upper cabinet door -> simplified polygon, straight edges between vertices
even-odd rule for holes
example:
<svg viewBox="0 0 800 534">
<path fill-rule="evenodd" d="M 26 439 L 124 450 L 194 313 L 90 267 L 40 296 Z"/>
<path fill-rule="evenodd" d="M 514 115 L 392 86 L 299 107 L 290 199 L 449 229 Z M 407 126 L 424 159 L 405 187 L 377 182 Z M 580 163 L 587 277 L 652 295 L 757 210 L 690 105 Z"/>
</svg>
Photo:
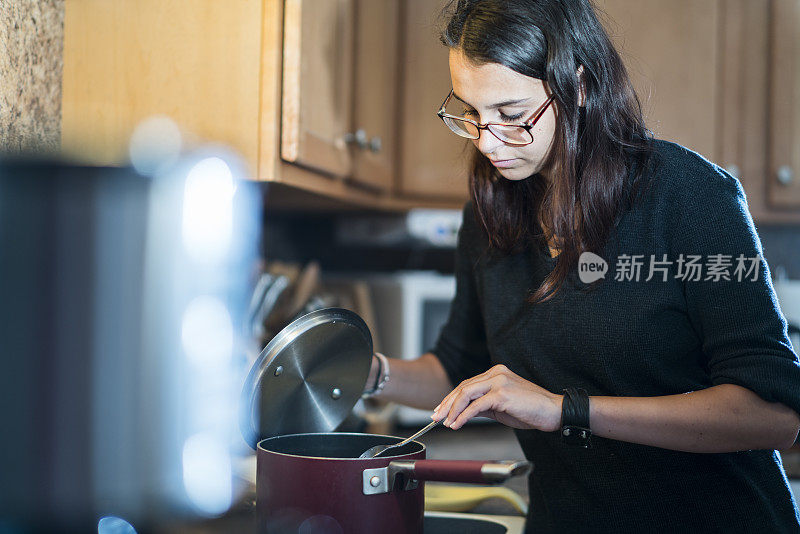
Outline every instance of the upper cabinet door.
<svg viewBox="0 0 800 534">
<path fill-rule="evenodd" d="M 719 91 L 717 71 L 720 59 L 718 34 L 720 27 L 721 0 L 601 0 L 596 3 L 610 18 L 606 28 L 622 56 L 643 107 L 647 125 L 657 137 L 677 142 L 712 159 L 716 159 Z"/>
<path fill-rule="evenodd" d="M 715 156 L 715 161 L 740 180 L 747 194 L 748 206 L 754 218 L 764 218 L 766 189 L 764 185 L 767 149 L 767 118 L 765 113 L 768 96 L 769 63 L 766 59 L 769 55 L 769 0 L 724 0 L 721 21 L 720 44 L 722 53 L 721 66 L 719 70 L 720 100 L 720 114 L 717 131 L 719 152 Z"/>
<path fill-rule="evenodd" d="M 770 205 L 781 208 L 800 207 L 800 0 L 773 0 L 771 18 L 771 124 L 768 175 L 768 197 Z"/>
<path fill-rule="evenodd" d="M 448 199 L 460 202 L 468 198 L 468 160 L 472 149 L 470 142 L 451 133 L 437 116 L 436 112 L 451 88 L 447 48 L 439 42 L 439 16 L 445 2 L 441 0 L 404 0 L 403 5 L 405 21 L 403 41 L 404 51 L 401 67 L 402 81 L 401 125 L 402 129 L 398 193 L 407 197 L 425 197 L 431 199 Z"/>
<path fill-rule="evenodd" d="M 394 167 L 398 127 L 397 123 L 399 98 L 398 77 L 398 59 L 400 11 L 400 0 L 356 0 L 355 33 L 355 85 L 353 107 L 353 118 L 350 137 L 353 157 L 353 180 L 388 192 L 394 183 Z"/>
<path fill-rule="evenodd" d="M 351 160 L 346 140 L 351 117 L 353 60 L 353 0 L 286 0 L 284 15 L 284 46 L 281 155 L 284 160 L 338 176 L 348 176 L 351 171 Z"/>
<path fill-rule="evenodd" d="M 243 156 L 252 169 L 258 158 L 260 46 L 263 10 L 261 0 L 240 0 L 233 5 L 217 0 L 81 0 L 65 2 L 64 59 L 62 89 L 62 150 L 71 160 L 98 165 L 123 165 L 129 160 L 128 145 L 133 130 L 143 119 L 155 115 L 167 115 L 193 137 L 227 145 Z"/>
</svg>

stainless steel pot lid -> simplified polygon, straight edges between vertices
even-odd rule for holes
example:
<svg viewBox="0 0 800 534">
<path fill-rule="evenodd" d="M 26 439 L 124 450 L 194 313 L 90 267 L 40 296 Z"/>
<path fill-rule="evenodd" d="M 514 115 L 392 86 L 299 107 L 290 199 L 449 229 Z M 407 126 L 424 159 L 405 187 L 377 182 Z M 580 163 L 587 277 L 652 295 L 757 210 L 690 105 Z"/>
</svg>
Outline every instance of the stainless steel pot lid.
<svg viewBox="0 0 800 534">
<path fill-rule="evenodd" d="M 243 388 L 240 421 L 241 430 L 246 441 L 254 450 L 259 439 L 286 434 L 332 431 L 345 419 L 363 392 L 369 372 L 373 352 L 371 335 L 365 322 L 354 312 L 339 308 L 327 308 L 312 312 L 294 321 L 278 333 L 264 349 L 249 372 Z"/>
</svg>

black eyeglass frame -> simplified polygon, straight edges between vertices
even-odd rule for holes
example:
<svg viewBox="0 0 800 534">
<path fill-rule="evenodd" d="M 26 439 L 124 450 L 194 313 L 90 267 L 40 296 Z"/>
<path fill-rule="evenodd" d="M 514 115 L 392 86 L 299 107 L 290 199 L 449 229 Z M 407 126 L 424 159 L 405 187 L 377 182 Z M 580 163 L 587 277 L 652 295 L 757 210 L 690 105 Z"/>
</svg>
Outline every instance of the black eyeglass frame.
<svg viewBox="0 0 800 534">
<path fill-rule="evenodd" d="M 474 120 L 461 116 L 452 115 L 445 112 L 445 108 L 454 94 L 454 90 L 452 88 L 438 111 L 437 115 L 443 122 L 448 129 L 455 134 L 468 139 L 479 139 L 481 130 L 487 130 L 495 137 L 502 142 L 511 146 L 525 146 L 535 141 L 531 130 L 544 114 L 547 109 L 554 100 L 554 96 L 551 95 L 534 114 L 521 124 L 514 124 L 491 122 L 481 124 Z M 496 133 L 491 130 L 490 126 L 497 126 L 517 128 L 523 128 L 530 138 L 530 141 L 523 143 L 516 143 L 505 140 L 499 137 Z M 447 118 L 468 122 L 477 128 L 478 132 L 478 137 L 466 135 L 462 135 L 452 130 L 445 120 Z"/>
</svg>

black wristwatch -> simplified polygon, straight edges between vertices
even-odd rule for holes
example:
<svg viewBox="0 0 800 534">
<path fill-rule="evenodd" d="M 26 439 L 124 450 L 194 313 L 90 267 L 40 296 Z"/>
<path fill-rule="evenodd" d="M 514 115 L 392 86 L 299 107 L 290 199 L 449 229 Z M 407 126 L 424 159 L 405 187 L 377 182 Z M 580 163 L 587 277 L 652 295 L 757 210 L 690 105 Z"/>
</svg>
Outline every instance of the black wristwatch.
<svg viewBox="0 0 800 534">
<path fill-rule="evenodd" d="M 570 446 L 589 448 L 591 445 L 591 434 L 589 418 L 589 397 L 587 393 L 584 389 L 571 387 L 563 390 L 562 419 L 561 435 L 563 443 Z"/>
</svg>

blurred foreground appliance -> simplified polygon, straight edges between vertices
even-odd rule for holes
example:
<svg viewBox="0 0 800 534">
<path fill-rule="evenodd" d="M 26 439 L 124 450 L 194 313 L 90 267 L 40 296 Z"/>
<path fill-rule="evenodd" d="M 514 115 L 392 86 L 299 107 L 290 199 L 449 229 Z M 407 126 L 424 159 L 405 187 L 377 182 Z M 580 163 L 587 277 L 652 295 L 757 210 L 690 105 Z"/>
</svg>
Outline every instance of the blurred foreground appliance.
<svg viewBox="0 0 800 534">
<path fill-rule="evenodd" d="M 448 318 L 452 299 L 455 295 L 455 278 L 451 275 L 445 275 L 433 272 L 416 272 L 410 271 L 389 275 L 378 275 L 367 277 L 377 326 L 381 341 L 380 348 L 387 356 L 406 359 L 414 359 L 433 348 L 441 330 Z M 430 421 L 430 412 L 401 406 L 397 413 L 397 421 L 402 424 L 416 425 Z"/>
<path fill-rule="evenodd" d="M 216 515 L 226 511 L 239 492 L 231 470 L 231 453 L 244 444 L 236 426 L 239 391 L 248 367 L 242 332 L 260 225 L 260 197 L 254 185 L 234 179 L 240 174 L 233 159 L 195 152 L 148 178 L 127 169 L 88 168 L 46 163 L 0 163 L 0 414 L 0 531 L 134 532 L 167 518 Z"/>
</svg>

